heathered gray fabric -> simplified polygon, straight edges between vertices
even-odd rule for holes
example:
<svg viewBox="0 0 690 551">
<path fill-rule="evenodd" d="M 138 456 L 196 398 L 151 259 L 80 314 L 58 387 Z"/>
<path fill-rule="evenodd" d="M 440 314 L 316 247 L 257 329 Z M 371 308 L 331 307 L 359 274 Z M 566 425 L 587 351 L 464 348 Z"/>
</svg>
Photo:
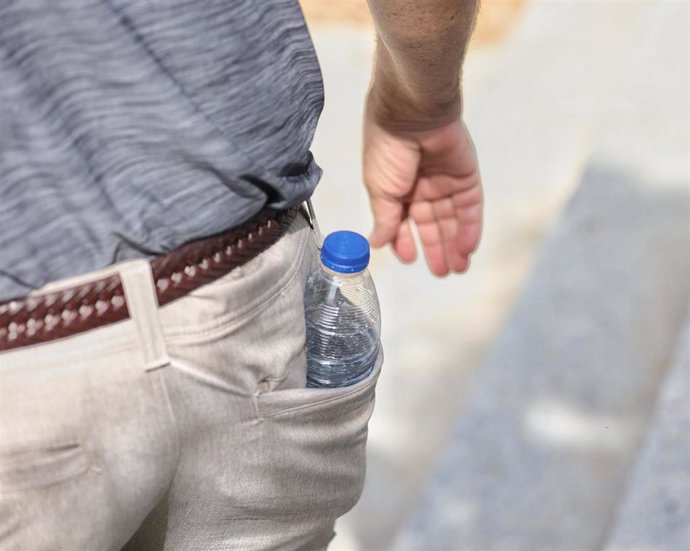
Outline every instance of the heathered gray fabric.
<svg viewBox="0 0 690 551">
<path fill-rule="evenodd" d="M 167 251 L 191 239 L 207 236 L 242 223 L 265 206 L 286 207 L 309 197 L 321 174 L 308 149 L 323 102 L 323 88 L 318 63 L 297 0 L 1 0 L 0 5 L 0 301 L 21 295 L 50 281 L 95 270 L 121 260 L 144 257 Z"/>
</svg>

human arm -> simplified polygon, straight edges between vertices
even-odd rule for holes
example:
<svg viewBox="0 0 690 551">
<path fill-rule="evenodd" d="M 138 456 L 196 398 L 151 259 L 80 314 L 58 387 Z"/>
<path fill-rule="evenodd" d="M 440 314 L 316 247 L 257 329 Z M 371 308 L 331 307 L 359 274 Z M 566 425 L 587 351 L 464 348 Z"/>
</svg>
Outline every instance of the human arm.
<svg viewBox="0 0 690 551">
<path fill-rule="evenodd" d="M 416 258 L 416 249 L 409 224 L 411 218 L 416 224 L 430 269 L 437 275 L 465 271 L 469 264 L 469 256 L 476 249 L 481 232 L 482 192 L 474 146 L 462 121 L 462 102 L 460 85 L 463 60 L 478 6 L 477 0 L 368 0 L 376 25 L 378 37 L 374 72 L 365 110 L 363 166 L 365 184 L 369 193 L 375 224 L 370 240 L 375 248 L 390 243 L 400 259 L 408 263 Z"/>
</svg>

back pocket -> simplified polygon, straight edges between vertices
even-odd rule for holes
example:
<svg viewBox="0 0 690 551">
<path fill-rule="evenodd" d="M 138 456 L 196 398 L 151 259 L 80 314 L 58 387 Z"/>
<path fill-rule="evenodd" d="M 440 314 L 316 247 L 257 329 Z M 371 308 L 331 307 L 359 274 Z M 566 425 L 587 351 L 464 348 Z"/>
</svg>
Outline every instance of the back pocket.
<svg viewBox="0 0 690 551">
<path fill-rule="evenodd" d="M 380 374 L 384 356 L 380 353 L 371 374 L 363 380 L 351 386 L 335 388 L 306 388 L 282 390 L 259 394 L 255 397 L 258 416 L 258 453 L 263 456 L 265 504 L 272 510 L 261 512 L 278 518 L 306 520 L 328 531 L 336 518 L 342 515 L 355 505 L 362 492 L 366 467 L 366 444 L 369 420 L 373 412 L 376 382 Z"/>
</svg>

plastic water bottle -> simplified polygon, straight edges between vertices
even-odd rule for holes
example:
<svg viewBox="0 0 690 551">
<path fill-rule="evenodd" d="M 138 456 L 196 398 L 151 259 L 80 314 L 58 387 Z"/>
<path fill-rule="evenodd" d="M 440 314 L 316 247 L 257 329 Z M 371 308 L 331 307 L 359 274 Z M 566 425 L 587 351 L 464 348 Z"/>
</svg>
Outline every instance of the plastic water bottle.
<svg viewBox="0 0 690 551">
<path fill-rule="evenodd" d="M 362 235 L 348 231 L 338 231 L 327 236 L 322 245 L 320 265 L 310 274 L 305 293 L 306 338 L 307 348 L 307 387 L 339 387 L 353 384 L 367 377 L 375 365 L 380 346 L 380 309 L 374 283 L 367 269 L 370 256 L 369 243 Z"/>
</svg>

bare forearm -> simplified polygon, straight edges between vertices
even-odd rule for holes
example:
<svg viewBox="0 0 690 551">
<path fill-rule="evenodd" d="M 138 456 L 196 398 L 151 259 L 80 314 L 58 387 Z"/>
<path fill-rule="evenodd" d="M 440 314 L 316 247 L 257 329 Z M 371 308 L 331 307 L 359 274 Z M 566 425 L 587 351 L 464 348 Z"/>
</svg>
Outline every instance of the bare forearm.
<svg viewBox="0 0 690 551">
<path fill-rule="evenodd" d="M 432 123 L 436 118 L 440 124 L 459 113 L 460 105 L 460 81 L 463 59 L 474 24 L 479 0 L 368 0 L 377 27 L 378 37 L 376 60 L 372 91 L 384 117 L 389 111 L 391 118 L 404 119 L 427 119 Z"/>
</svg>

